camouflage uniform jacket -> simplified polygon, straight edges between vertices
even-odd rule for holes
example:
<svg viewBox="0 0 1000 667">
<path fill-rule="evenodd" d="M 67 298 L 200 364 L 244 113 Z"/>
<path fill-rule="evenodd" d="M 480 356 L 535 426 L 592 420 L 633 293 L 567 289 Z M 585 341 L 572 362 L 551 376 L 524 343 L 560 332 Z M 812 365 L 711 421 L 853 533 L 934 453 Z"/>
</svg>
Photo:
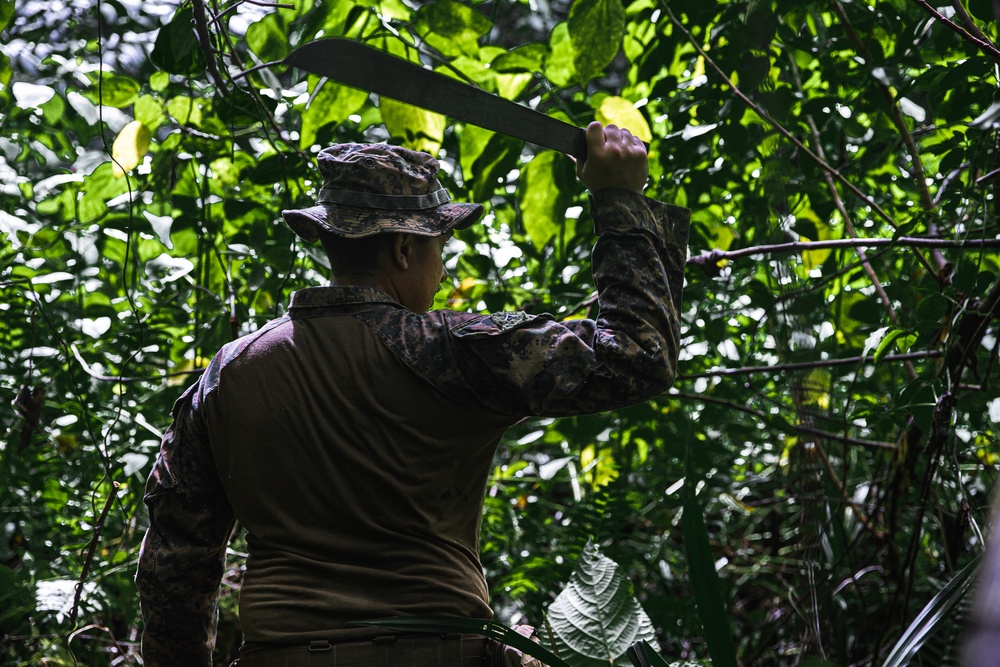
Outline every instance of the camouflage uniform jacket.
<svg viewBox="0 0 1000 667">
<path fill-rule="evenodd" d="M 228 538 L 235 518 L 246 528 L 249 557 L 240 595 L 240 620 L 247 647 L 360 637 L 351 620 L 396 615 L 491 616 L 478 553 L 478 534 L 486 483 L 495 449 L 505 429 L 526 416 L 594 413 L 640 402 L 665 391 L 674 379 L 678 352 L 679 316 L 689 212 L 619 189 L 594 193 L 590 206 L 599 237 L 592 257 L 600 308 L 598 318 L 558 321 L 550 316 L 510 312 L 487 315 L 442 311 L 414 314 L 374 288 L 336 286 L 305 289 L 293 295 L 289 314 L 222 348 L 198 382 L 179 398 L 145 492 L 151 521 L 140 554 L 137 580 L 145 625 L 142 648 L 145 665 L 210 665 L 216 609 Z"/>
</svg>

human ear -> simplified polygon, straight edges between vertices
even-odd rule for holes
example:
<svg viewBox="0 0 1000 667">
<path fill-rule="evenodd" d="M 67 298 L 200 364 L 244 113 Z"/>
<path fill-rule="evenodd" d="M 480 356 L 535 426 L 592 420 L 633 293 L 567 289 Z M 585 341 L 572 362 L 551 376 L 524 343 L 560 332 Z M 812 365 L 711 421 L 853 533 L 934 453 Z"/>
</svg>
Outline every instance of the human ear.
<svg viewBox="0 0 1000 667">
<path fill-rule="evenodd" d="M 407 270 L 412 262 L 414 247 L 414 240 L 413 235 L 406 233 L 397 233 L 393 241 L 392 248 L 392 256 L 394 264 L 401 270 Z"/>
</svg>

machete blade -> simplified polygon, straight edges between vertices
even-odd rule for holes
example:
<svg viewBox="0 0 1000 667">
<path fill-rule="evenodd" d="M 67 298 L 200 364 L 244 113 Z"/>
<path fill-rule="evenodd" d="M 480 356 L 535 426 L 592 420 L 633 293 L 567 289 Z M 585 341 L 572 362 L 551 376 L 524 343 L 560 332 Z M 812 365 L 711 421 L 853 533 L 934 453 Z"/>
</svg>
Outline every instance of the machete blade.
<svg viewBox="0 0 1000 667">
<path fill-rule="evenodd" d="M 571 155 L 582 161 L 586 158 L 586 143 L 583 129 L 518 104 L 360 43 L 340 38 L 315 40 L 300 46 L 284 59 L 284 64 L 331 79 L 340 83 L 399 101 L 512 137 Z"/>
</svg>

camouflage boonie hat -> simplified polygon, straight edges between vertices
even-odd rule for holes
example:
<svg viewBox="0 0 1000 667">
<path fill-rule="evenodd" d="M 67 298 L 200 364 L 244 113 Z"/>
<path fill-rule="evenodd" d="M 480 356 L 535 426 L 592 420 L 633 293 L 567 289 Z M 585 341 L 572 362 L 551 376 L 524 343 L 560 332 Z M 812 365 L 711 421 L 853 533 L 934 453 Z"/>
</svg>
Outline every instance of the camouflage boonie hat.
<svg viewBox="0 0 1000 667">
<path fill-rule="evenodd" d="M 439 236 L 452 230 L 468 227 L 480 217 L 483 209 L 479 204 L 451 203 L 449 195 L 437 179 L 440 163 L 429 154 L 386 144 L 335 144 L 322 150 L 316 159 L 324 182 L 319 194 L 318 205 L 311 208 L 281 211 L 283 219 L 296 234 L 308 242 L 315 242 L 323 230 L 347 238 L 358 238 L 386 232 L 404 232 L 425 236 Z"/>
</svg>

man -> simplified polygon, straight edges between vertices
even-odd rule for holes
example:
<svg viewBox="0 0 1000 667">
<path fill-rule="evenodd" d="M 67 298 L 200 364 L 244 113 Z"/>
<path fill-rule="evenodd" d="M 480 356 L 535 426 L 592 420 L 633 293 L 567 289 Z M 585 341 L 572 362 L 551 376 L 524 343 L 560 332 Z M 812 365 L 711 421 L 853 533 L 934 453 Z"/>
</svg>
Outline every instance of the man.
<svg viewBox="0 0 1000 667">
<path fill-rule="evenodd" d="M 321 152 L 318 159 L 324 182 L 317 207 L 282 213 L 289 226 L 307 241 L 321 240 L 331 258 L 332 285 L 295 292 L 288 315 L 222 348 L 199 381 L 179 398 L 146 489 L 151 524 L 142 545 L 137 576 L 145 625 L 142 648 L 145 665 L 211 665 L 214 616 L 227 539 L 235 518 L 246 528 L 249 557 L 240 596 L 240 617 L 244 640 L 239 666 L 336 664 L 483 665 L 484 639 L 406 638 L 387 642 L 352 621 L 381 617 L 424 615 L 491 617 L 487 590 L 478 556 L 478 534 L 486 484 L 496 446 L 505 430 L 526 416 L 590 413 L 641 402 L 666 390 L 675 373 L 688 212 L 641 196 L 649 170 L 644 145 L 627 131 L 593 122 L 587 129 L 588 159 L 577 166 L 578 176 L 591 193 L 591 208 L 599 238 L 592 255 L 600 302 L 600 318 L 559 323 L 550 316 L 512 312 L 483 315 L 427 310 L 445 276 L 440 253 L 452 231 L 472 224 L 482 214 L 479 205 L 452 203 L 436 178 L 439 165 L 431 156 L 387 145 L 338 145 Z"/>
</svg>

